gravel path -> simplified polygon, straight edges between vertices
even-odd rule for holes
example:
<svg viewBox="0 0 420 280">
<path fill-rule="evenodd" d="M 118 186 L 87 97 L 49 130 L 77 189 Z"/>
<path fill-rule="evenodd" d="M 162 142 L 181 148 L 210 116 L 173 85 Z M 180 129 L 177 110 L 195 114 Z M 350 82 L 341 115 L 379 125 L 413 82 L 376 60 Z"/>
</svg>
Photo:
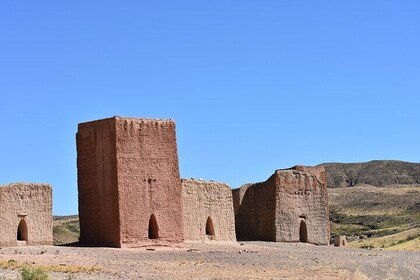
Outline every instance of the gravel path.
<svg viewBox="0 0 420 280">
<path fill-rule="evenodd" d="M 209 243 L 189 243 L 183 244 L 178 247 L 150 247 L 130 249 L 42 246 L 5 248 L 0 249 L 0 259 L 4 262 L 15 260 L 18 264 L 27 263 L 34 265 L 51 266 L 59 267 L 74 272 L 62 273 L 54 272 L 50 273 L 52 279 L 231 279 L 420 279 L 420 252 L 405 252 L 341 248 L 329 246 L 318 246 L 307 244 L 298 244 L 263 242 L 223 243 L 211 242 Z M 19 279 L 20 270 L 0 269 L 0 279 Z M 100 272 L 77 272 L 92 269 Z"/>
</svg>

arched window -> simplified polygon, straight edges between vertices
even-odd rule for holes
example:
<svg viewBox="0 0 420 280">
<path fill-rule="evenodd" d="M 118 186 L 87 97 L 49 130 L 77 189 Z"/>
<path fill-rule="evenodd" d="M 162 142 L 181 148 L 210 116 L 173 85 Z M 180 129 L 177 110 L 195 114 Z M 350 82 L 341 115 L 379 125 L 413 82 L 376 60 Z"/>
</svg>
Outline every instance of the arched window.
<svg viewBox="0 0 420 280">
<path fill-rule="evenodd" d="M 214 238 L 215 234 L 214 226 L 211 218 L 209 216 L 206 222 L 206 235 L 210 237 L 212 239 Z"/>
<path fill-rule="evenodd" d="M 307 243 L 308 241 L 307 227 L 305 221 L 301 220 L 300 224 L 299 235 L 299 241 L 302 242 Z"/>
<path fill-rule="evenodd" d="M 158 239 L 159 237 L 159 230 L 158 226 L 157 221 L 154 214 L 152 214 L 149 220 L 148 234 L 148 238 L 151 239 Z"/>
<path fill-rule="evenodd" d="M 21 219 L 21 220 L 18 226 L 17 231 L 17 241 L 28 241 L 28 229 L 27 224 L 25 220 L 26 219 Z"/>
</svg>

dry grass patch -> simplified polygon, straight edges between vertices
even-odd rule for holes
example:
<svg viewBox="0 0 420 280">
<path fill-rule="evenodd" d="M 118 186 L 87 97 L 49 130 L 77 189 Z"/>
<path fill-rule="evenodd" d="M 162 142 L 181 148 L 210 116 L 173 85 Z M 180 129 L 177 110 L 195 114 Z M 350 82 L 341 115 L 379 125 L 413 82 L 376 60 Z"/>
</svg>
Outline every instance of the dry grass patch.
<svg viewBox="0 0 420 280">
<path fill-rule="evenodd" d="M 62 265 L 44 265 L 30 264 L 26 262 L 18 262 L 12 259 L 7 260 L 0 260 L 0 268 L 7 269 L 20 269 L 27 268 L 38 269 L 49 272 L 72 273 L 84 273 L 105 272 L 102 268 L 98 266 L 84 266 Z"/>
<path fill-rule="evenodd" d="M 417 245 L 418 250 L 419 248 L 418 244 L 420 235 L 420 228 L 414 228 L 405 231 L 390 235 L 379 237 L 372 238 L 351 242 L 347 243 L 349 247 L 358 248 L 381 248 L 391 250 L 404 250 L 406 249 L 411 250 L 415 250 L 415 247 L 410 247 L 410 245 Z"/>
<path fill-rule="evenodd" d="M 420 251 L 420 237 L 418 237 L 412 240 L 402 243 L 400 243 L 396 245 L 395 245 L 385 249 L 387 250 L 404 251 Z"/>
</svg>

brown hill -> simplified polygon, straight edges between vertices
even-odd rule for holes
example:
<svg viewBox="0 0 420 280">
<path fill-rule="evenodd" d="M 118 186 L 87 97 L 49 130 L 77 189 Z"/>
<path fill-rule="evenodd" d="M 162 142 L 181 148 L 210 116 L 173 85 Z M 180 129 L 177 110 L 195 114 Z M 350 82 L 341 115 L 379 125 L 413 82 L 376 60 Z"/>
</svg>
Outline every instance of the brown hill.
<svg viewBox="0 0 420 280">
<path fill-rule="evenodd" d="M 420 250 L 420 186 L 406 186 L 377 187 L 367 186 L 358 186 L 350 188 L 328 188 L 331 226 L 331 236 L 346 235 L 351 242 L 348 246 L 363 248 L 380 248 L 400 250 Z"/>
<path fill-rule="evenodd" d="M 360 163 L 324 163 L 320 165 L 325 167 L 327 174 L 327 186 L 332 188 L 337 187 L 353 187 L 359 185 L 369 185 L 383 187 L 383 186 L 400 185 L 420 185 L 420 163 L 414 163 L 391 160 L 375 160 L 370 162 Z"/>
<path fill-rule="evenodd" d="M 53 225 L 53 235 L 54 245 L 59 245 L 75 243 L 79 241 L 80 229 L 79 224 L 79 220 L 78 215 L 74 215 L 70 216 L 54 216 Z"/>
</svg>

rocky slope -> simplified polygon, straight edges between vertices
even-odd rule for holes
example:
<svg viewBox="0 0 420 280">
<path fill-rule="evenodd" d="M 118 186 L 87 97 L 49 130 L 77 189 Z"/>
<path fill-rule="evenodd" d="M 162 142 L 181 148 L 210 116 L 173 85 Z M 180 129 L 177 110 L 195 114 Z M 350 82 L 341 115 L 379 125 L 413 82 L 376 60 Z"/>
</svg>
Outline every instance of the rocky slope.
<svg viewBox="0 0 420 280">
<path fill-rule="evenodd" d="M 359 185 L 371 185 L 380 187 L 394 185 L 420 185 L 420 163 L 414 163 L 390 160 L 375 160 L 370 162 L 360 163 L 324 163 L 320 165 L 325 167 L 327 174 L 327 187 L 353 187 Z"/>
</svg>

